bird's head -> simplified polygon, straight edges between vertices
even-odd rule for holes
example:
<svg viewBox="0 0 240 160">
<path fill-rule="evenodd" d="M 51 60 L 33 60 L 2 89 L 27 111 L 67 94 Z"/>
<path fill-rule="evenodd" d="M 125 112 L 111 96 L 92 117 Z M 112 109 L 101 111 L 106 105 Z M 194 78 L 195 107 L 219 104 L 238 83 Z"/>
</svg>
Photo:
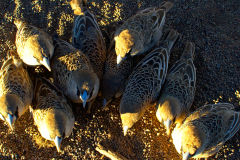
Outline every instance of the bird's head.
<svg viewBox="0 0 240 160">
<path fill-rule="evenodd" d="M 64 138 L 65 138 L 66 134 L 65 135 L 67 122 L 66 117 L 63 112 L 62 112 L 58 110 L 50 109 L 45 115 L 44 121 L 40 122 L 42 123 L 37 123 L 38 129 L 43 137 L 46 139 L 53 141 L 54 141 L 56 147 L 58 152 L 62 151 L 61 150 L 61 143 Z"/>
<path fill-rule="evenodd" d="M 26 43 L 28 43 L 26 50 L 29 51 L 26 53 L 34 53 L 29 55 L 33 56 L 32 62 L 29 63 L 34 64 L 42 65 L 48 69 L 50 72 L 51 70 L 50 63 L 50 59 L 54 51 L 54 47 L 53 46 L 47 39 L 43 39 L 40 46 L 39 40 L 33 36 L 34 37 L 29 38 Z"/>
<path fill-rule="evenodd" d="M 0 103 L 1 107 L 0 108 L 0 118 L 8 123 L 12 130 L 15 122 L 18 118 L 19 117 L 23 114 L 23 112 L 25 111 L 21 110 L 24 106 L 22 105 L 24 105 L 20 98 L 16 95 L 12 94 L 7 94 L 9 95 L 2 96 L 0 99 Z"/>
<path fill-rule="evenodd" d="M 173 141 L 174 144 L 179 154 L 181 154 L 184 160 L 188 160 L 190 158 L 195 156 L 200 153 L 205 149 L 205 145 L 207 141 L 207 137 L 204 131 L 204 130 L 193 125 L 184 125 L 177 128 L 175 128 L 172 135 Z"/>
<path fill-rule="evenodd" d="M 136 41 L 134 37 L 136 36 L 134 36 L 135 34 L 128 30 L 122 30 L 118 35 L 118 32 L 116 33 L 114 38 L 115 42 L 115 49 L 117 57 L 117 64 L 120 64 L 120 62 L 126 59 L 131 56 L 135 56 L 142 48 L 141 43 L 138 43 L 137 39 Z"/>
<path fill-rule="evenodd" d="M 124 96 L 120 104 L 120 115 L 122 123 L 122 124 L 124 135 L 126 135 L 128 130 L 129 129 L 141 118 L 144 113 L 145 110 L 141 108 L 141 105 L 140 105 L 133 100 L 130 100 L 131 98 L 129 100 L 131 101 L 123 101 Z"/>
<path fill-rule="evenodd" d="M 157 109 L 156 116 L 161 123 L 163 123 L 166 129 L 167 136 L 168 135 L 170 135 L 170 131 L 171 127 L 175 121 L 175 120 L 180 113 L 181 115 L 181 109 L 178 100 L 177 100 L 173 98 L 161 98 L 157 106 Z"/>
<path fill-rule="evenodd" d="M 97 95 L 99 90 L 99 80 L 96 74 L 92 72 L 75 72 L 74 75 L 75 78 L 74 79 L 76 82 L 77 86 L 76 93 L 79 98 L 82 102 L 83 104 L 84 109 L 87 101 L 91 101 L 92 99 L 96 98 Z"/>
</svg>

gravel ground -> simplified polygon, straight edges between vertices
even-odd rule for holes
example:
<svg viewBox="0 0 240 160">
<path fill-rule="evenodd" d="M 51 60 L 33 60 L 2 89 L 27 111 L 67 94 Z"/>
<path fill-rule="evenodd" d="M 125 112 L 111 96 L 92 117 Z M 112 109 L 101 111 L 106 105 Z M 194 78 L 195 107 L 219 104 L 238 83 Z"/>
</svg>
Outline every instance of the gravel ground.
<svg viewBox="0 0 240 160">
<path fill-rule="evenodd" d="M 119 99 L 117 99 L 105 110 L 101 110 L 101 100 L 96 101 L 94 109 L 91 115 L 86 115 L 85 111 L 78 110 L 76 114 L 76 120 L 75 127 L 71 136 L 63 141 L 62 145 L 63 151 L 58 153 L 53 143 L 47 141 L 42 138 L 33 123 L 33 119 L 28 112 L 16 122 L 16 130 L 13 131 L 9 130 L 7 124 L 0 121 L 0 159 L 107 159 L 95 150 L 96 145 L 99 143 L 111 150 L 119 153 L 129 159 L 170 159 L 177 160 L 181 158 L 175 150 L 170 138 L 166 136 L 163 126 L 157 120 L 155 114 L 155 108 L 150 109 L 138 123 L 130 130 L 128 135 L 124 137 L 122 132 L 120 119 L 118 111 L 119 103 Z M 196 44 L 195 63 L 197 70 L 197 85 L 196 94 L 192 110 L 207 103 L 229 102 L 235 105 L 236 110 L 240 110 L 240 44 L 240 0 L 203 0 L 199 1 L 187 0 L 175 0 L 175 5 L 170 11 L 167 16 L 167 26 L 176 29 L 182 36 L 174 48 L 170 60 L 170 65 L 180 57 L 186 40 L 190 40 Z M 14 18 L 19 17 L 23 18 L 31 24 L 44 29 L 51 34 L 57 33 L 61 38 L 70 41 L 72 26 L 74 19 L 70 6 L 65 0 L 51 0 L 47 1 L 33 0 L 0 0 L 0 54 L 2 62 L 8 50 L 12 49 L 16 49 L 14 43 L 15 39 L 16 29 L 12 22 Z M 90 10 L 93 11 L 106 36 L 112 31 L 112 26 L 120 23 L 141 9 L 152 6 L 157 6 L 162 2 L 157 0 L 138 0 L 134 1 L 126 0 L 107 0 L 103 1 L 97 0 L 89 0 Z M 227 142 L 218 154 L 209 159 L 224 159 L 233 160 L 240 159 L 240 132 Z M 107 36 L 105 41 L 109 42 Z"/>
</svg>

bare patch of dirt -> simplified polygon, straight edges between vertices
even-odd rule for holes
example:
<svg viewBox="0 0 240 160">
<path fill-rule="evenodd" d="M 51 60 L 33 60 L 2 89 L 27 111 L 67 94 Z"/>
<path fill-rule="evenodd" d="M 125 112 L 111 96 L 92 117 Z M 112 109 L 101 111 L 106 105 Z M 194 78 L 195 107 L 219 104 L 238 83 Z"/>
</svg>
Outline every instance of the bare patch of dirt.
<svg viewBox="0 0 240 160">
<path fill-rule="evenodd" d="M 62 147 L 63 151 L 58 153 L 54 145 L 50 142 L 42 139 L 29 113 L 27 113 L 17 121 L 15 131 L 10 131 L 5 123 L 0 120 L 0 159 L 108 159 L 99 154 L 95 149 L 96 145 L 100 143 L 110 150 L 117 152 L 129 159 L 172 159 L 176 160 L 181 159 L 171 142 L 171 139 L 166 136 L 164 128 L 157 120 L 155 114 L 156 110 L 153 108 L 146 112 L 143 118 L 131 129 L 126 137 L 123 136 L 119 114 L 119 99 L 116 99 L 105 111 L 101 107 L 101 101 L 97 100 L 92 114 L 86 116 L 86 112 L 81 110 L 76 113 L 76 121 L 72 136 L 63 140 Z M 197 70 L 197 85 L 196 94 L 192 110 L 207 103 L 226 102 L 234 104 L 237 110 L 240 110 L 240 98 L 239 94 L 240 90 L 240 22 L 240 0 L 231 0 L 227 1 L 221 0 L 196 1 L 184 0 L 175 1 L 175 5 L 170 11 L 167 16 L 167 26 L 175 29 L 183 35 L 175 46 L 171 55 L 170 65 L 180 57 L 184 47 L 184 43 L 188 40 L 196 43 L 195 63 Z M 69 4 L 64 0 L 51 0 L 47 1 L 33 0 L 1 0 L 0 5 L 0 62 L 2 62 L 8 50 L 16 48 L 14 43 L 15 39 L 16 29 L 13 23 L 14 18 L 22 18 L 31 24 L 44 29 L 52 35 L 57 34 L 65 40 L 71 41 L 71 34 L 74 17 Z M 124 0 L 120 1 L 114 0 L 89 0 L 88 4 L 91 11 L 95 14 L 100 25 L 105 35 L 112 31 L 112 25 L 121 23 L 139 10 L 147 7 L 160 5 L 162 1 L 150 0 L 142 0 L 134 1 Z M 239 159 L 240 155 L 240 132 L 227 142 L 217 155 L 210 159 Z"/>
</svg>

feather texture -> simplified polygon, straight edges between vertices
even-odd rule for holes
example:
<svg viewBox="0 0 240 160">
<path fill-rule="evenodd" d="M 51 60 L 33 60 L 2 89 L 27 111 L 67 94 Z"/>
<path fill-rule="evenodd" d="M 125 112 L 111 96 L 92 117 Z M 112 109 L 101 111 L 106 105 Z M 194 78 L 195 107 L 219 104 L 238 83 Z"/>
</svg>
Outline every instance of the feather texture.
<svg viewBox="0 0 240 160">
<path fill-rule="evenodd" d="M 8 122 L 10 126 L 11 127 L 18 118 L 21 117 L 31 104 L 32 103 L 33 93 L 33 85 L 28 73 L 26 69 L 23 67 L 22 60 L 16 57 L 9 57 L 4 63 L 1 68 L 0 77 L 0 114 L 1 119 Z"/>
<path fill-rule="evenodd" d="M 123 128 L 131 128 L 142 116 L 149 106 L 153 105 L 157 100 L 159 96 L 161 88 L 165 80 L 166 75 L 168 67 L 168 63 L 171 49 L 176 40 L 178 36 L 178 32 L 171 30 L 168 34 L 167 38 L 165 39 L 164 43 L 167 48 L 161 46 L 157 47 L 142 59 L 134 69 L 134 70 L 130 76 L 122 98 L 120 104 L 120 111 Z"/>
<path fill-rule="evenodd" d="M 161 94 L 157 108 L 156 116 L 160 122 L 164 122 L 168 136 L 170 133 L 170 129 L 171 125 L 175 122 L 180 123 L 185 119 L 193 102 L 195 93 L 196 77 L 196 71 L 195 67 L 193 63 L 194 45 L 193 43 L 188 42 L 185 47 L 183 54 L 179 60 L 171 67 L 167 75 L 166 80 L 162 89 Z"/>
<path fill-rule="evenodd" d="M 71 108 L 62 92 L 60 91 L 50 82 L 44 79 L 37 78 L 36 80 L 35 89 L 35 99 L 36 103 L 31 109 L 35 124 L 38 128 L 39 131 L 44 138 L 48 140 L 55 141 L 56 137 L 62 140 L 64 138 L 70 136 L 71 133 L 74 126 L 74 123 L 75 119 Z M 60 146 L 61 142 L 55 143 L 58 150 L 59 152 L 60 150 Z"/>
<path fill-rule="evenodd" d="M 239 130 L 240 126 L 240 113 L 233 110 L 234 106 L 228 103 L 220 103 L 216 104 L 210 104 L 202 106 L 188 117 L 186 119 L 182 125 L 175 128 L 172 134 L 173 142 L 177 150 L 180 154 L 184 155 L 188 154 L 187 157 L 182 156 L 186 159 L 193 157 L 194 158 L 207 158 L 213 155 L 218 152 L 226 141 L 233 137 L 235 133 Z"/>
<path fill-rule="evenodd" d="M 77 8 L 81 8 L 82 14 L 76 16 L 75 19 L 73 28 L 72 41 L 74 47 L 81 50 L 89 59 L 93 68 L 95 73 L 97 74 L 99 79 L 102 79 L 104 63 L 106 59 L 106 45 L 103 36 L 96 20 L 93 14 L 89 11 L 85 5 L 85 4 L 81 5 L 81 2 L 76 1 L 74 5 L 79 7 Z M 72 1 L 71 5 L 73 10 L 75 10 L 73 6 L 74 2 Z"/>
<path fill-rule="evenodd" d="M 99 80 L 93 69 L 87 56 L 67 42 L 59 39 L 56 39 L 55 55 L 53 58 L 51 66 L 53 69 L 54 84 L 61 90 L 64 91 L 64 94 L 75 103 L 84 103 L 94 100 L 97 95 L 99 88 Z M 82 96 L 83 95 L 84 95 L 87 94 L 87 96 L 83 101 Z"/>
<path fill-rule="evenodd" d="M 23 21 L 19 20 L 15 20 L 14 22 L 18 29 L 17 33 L 16 34 L 16 43 L 17 51 L 19 56 L 23 61 L 25 63 L 28 65 L 34 65 L 32 66 L 39 65 L 43 65 L 50 71 L 51 71 L 50 64 L 50 59 L 52 58 L 54 50 L 53 42 L 52 37 L 48 35 L 45 31 L 34 26 L 30 25 Z"/>
<path fill-rule="evenodd" d="M 173 3 L 169 2 L 165 2 L 159 7 L 151 7 L 139 12 L 135 15 L 126 20 L 120 27 L 116 30 L 114 40 L 115 38 L 115 48 L 117 57 L 118 57 L 117 61 L 118 65 L 120 62 L 128 57 L 131 57 L 145 53 L 151 49 L 160 39 L 162 35 L 162 30 L 165 23 L 166 15 L 166 14 L 171 7 L 172 9 Z"/>
</svg>

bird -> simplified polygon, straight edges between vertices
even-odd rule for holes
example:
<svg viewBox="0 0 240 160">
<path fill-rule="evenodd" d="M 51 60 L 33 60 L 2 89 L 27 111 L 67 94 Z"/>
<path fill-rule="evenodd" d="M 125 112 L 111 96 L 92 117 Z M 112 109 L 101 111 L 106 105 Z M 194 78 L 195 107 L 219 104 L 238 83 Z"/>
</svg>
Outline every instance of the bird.
<svg viewBox="0 0 240 160">
<path fill-rule="evenodd" d="M 101 83 L 101 95 L 104 99 L 103 101 L 103 105 L 104 107 L 108 105 L 112 100 L 114 98 L 118 98 L 123 94 L 128 78 L 130 75 L 132 71 L 135 64 L 133 59 L 126 59 L 128 60 L 122 62 L 117 68 L 116 63 L 116 61 L 117 57 L 115 51 L 114 42 L 112 41 L 109 48 L 107 52 L 107 57 L 104 68 L 104 74 Z"/>
<path fill-rule="evenodd" d="M 170 30 L 164 42 L 162 42 L 142 59 L 133 70 L 129 78 L 120 103 L 120 117 L 121 117 L 124 134 L 125 135 L 127 134 L 127 130 L 133 126 L 143 115 L 146 110 L 151 106 L 154 106 L 160 93 L 161 88 L 165 80 L 168 67 L 168 63 L 171 50 L 174 44 L 178 37 L 179 33 L 174 30 Z"/>
<path fill-rule="evenodd" d="M 72 0 L 70 3 L 71 6 L 73 11 L 74 11 L 75 17 L 73 28 L 72 37 L 72 43 L 75 48 L 79 49 L 86 55 L 87 55 L 95 72 L 100 80 L 102 79 L 103 73 L 104 64 L 106 59 L 106 45 L 101 31 L 94 15 L 88 10 L 87 5 L 87 1 L 85 0 Z"/>
<path fill-rule="evenodd" d="M 58 152 L 62 151 L 61 150 L 61 143 L 64 138 L 70 136 L 72 132 L 74 126 L 75 118 L 71 107 L 68 103 L 67 100 L 61 91 L 49 81 L 48 80 L 43 78 L 37 77 L 35 81 L 34 96 L 34 104 L 30 109 L 30 113 L 32 114 L 34 121 L 34 123 L 37 127 L 42 137 L 55 143 Z"/>
<path fill-rule="evenodd" d="M 7 122 L 12 130 L 14 129 L 14 125 L 15 121 L 23 115 L 27 110 L 31 104 L 32 103 L 33 93 L 33 85 L 28 73 L 22 61 L 18 56 L 16 52 L 17 51 L 10 50 L 9 53 L 7 60 L 5 61 L 4 62 L 1 68 L 0 75 L 0 117 L 2 120 Z"/>
<path fill-rule="evenodd" d="M 234 111 L 234 105 L 227 103 L 219 103 L 217 104 L 208 104 L 203 106 L 199 108 L 188 117 L 185 120 L 182 125 L 175 127 L 172 133 L 173 145 L 174 143 L 175 147 L 179 154 L 181 154 L 183 160 L 187 160 L 190 158 L 207 158 L 213 155 L 218 152 L 226 141 L 233 137 L 235 133 L 239 130 L 240 126 L 240 112 Z"/>
<path fill-rule="evenodd" d="M 16 46 L 19 57 L 28 65 L 33 66 L 42 65 L 46 67 L 51 72 L 50 61 L 53 55 L 54 51 L 53 39 L 52 38 L 48 33 L 41 29 L 31 25 L 24 21 L 19 19 L 15 19 L 17 20 L 14 20 L 14 23 L 18 29 L 16 35 Z"/>
<path fill-rule="evenodd" d="M 83 54 L 81 50 L 79 50 L 74 47 L 69 43 L 56 37 L 54 39 L 55 50 L 54 55 L 52 59 L 51 66 L 53 75 L 54 83 L 60 90 L 64 91 L 64 93 L 72 102 L 77 103 L 82 103 L 84 108 L 85 108 L 87 102 L 91 102 L 88 107 L 88 112 L 89 112 L 92 104 L 98 93 L 100 81 L 97 75 L 94 71 L 87 56 Z"/>
<path fill-rule="evenodd" d="M 164 27 L 166 17 L 166 13 L 173 7 L 173 3 L 171 2 L 164 2 L 159 6 L 161 7 L 150 7 L 138 12 L 134 15 L 128 19 L 116 30 L 114 35 L 116 55 L 117 55 L 117 64 L 119 64 L 124 60 L 128 58 L 146 53 L 159 41 L 162 35 L 163 25 Z"/>
<path fill-rule="evenodd" d="M 159 100 L 156 106 L 157 109 L 156 116 L 160 122 L 163 122 L 167 132 L 167 135 L 170 135 L 170 129 L 171 125 L 175 122 L 179 125 L 185 119 L 193 102 L 195 93 L 196 77 L 196 69 L 193 62 L 194 55 L 195 49 L 194 43 L 187 42 L 183 53 L 181 57 L 170 69 L 167 75 L 164 85 L 163 85 Z"/>
</svg>

